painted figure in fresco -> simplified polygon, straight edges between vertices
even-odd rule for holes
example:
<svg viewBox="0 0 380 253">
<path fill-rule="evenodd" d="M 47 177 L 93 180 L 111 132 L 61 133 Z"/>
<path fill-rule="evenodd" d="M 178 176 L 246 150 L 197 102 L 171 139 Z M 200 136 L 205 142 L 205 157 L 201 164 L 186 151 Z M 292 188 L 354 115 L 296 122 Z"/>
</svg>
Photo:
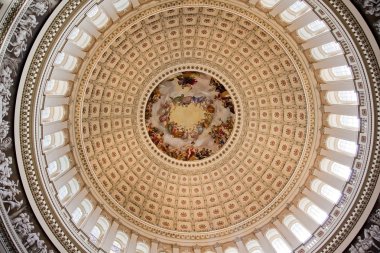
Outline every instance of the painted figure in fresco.
<svg viewBox="0 0 380 253">
<path fill-rule="evenodd" d="M 182 89 L 186 88 L 190 88 L 191 89 L 193 85 L 194 85 L 197 83 L 197 79 L 196 78 L 198 75 L 198 73 L 194 72 L 183 72 L 181 75 L 177 76 L 178 82 L 178 83 L 182 88 Z"/>
<path fill-rule="evenodd" d="M 157 102 L 161 97 L 160 90 L 159 92 L 159 87 L 156 87 L 153 91 L 151 95 L 148 100 L 145 111 L 145 119 L 148 120 L 152 117 L 152 110 L 153 104 Z"/>
<path fill-rule="evenodd" d="M 376 0 L 364 0 L 362 3 L 364 10 L 365 8 L 365 13 L 370 15 L 379 16 L 380 16 L 380 2 Z"/>
<path fill-rule="evenodd" d="M 10 87 L 13 85 L 13 81 L 11 77 L 12 71 L 8 66 L 6 66 L 0 70 L 0 93 L 2 97 L 8 100 L 9 100 L 11 95 L 10 91 Z"/>
<path fill-rule="evenodd" d="M 172 98 L 171 96 L 170 99 L 171 99 L 173 104 L 181 104 L 184 97 L 184 94 L 180 94 L 182 95 Z"/>
<path fill-rule="evenodd" d="M 39 241 L 39 239 L 40 233 L 30 233 L 27 238 L 24 244 L 25 248 L 28 249 L 30 248 Z"/>
<path fill-rule="evenodd" d="M 216 80 L 214 79 L 211 80 L 211 85 L 213 85 L 213 86 L 218 93 L 215 97 L 215 99 L 220 100 L 223 104 L 224 107 L 229 109 L 231 113 L 235 114 L 235 110 L 234 105 L 232 101 L 232 99 L 229 93 L 223 85 Z"/>
<path fill-rule="evenodd" d="M 27 42 L 33 35 L 34 28 L 38 25 L 37 16 L 41 16 L 45 14 L 50 4 L 58 0 L 36 0 L 31 2 L 29 7 L 23 15 L 15 31 L 7 48 L 7 53 L 4 57 L 3 64 L 0 70 L 0 148 L 0 195 L 8 213 L 19 208 L 23 205 L 23 200 L 19 200 L 17 196 L 20 194 L 19 183 L 11 178 L 12 172 L 12 157 L 6 155 L 3 151 L 8 148 L 12 143 L 12 139 L 9 135 L 10 123 L 5 117 L 9 111 L 9 102 L 11 98 L 11 87 L 13 86 L 15 73 L 19 67 L 18 62 L 20 58 L 27 48 Z M 11 221 L 16 231 L 24 245 L 28 245 L 27 252 L 47 252 L 47 247 L 45 243 L 39 239 L 40 233 L 33 233 L 34 227 L 28 214 L 19 212 L 15 217 L 13 212 Z M 53 253 L 50 249 L 49 253 Z"/>
<path fill-rule="evenodd" d="M 365 253 L 371 252 L 375 253 L 376 252 L 380 252 L 380 209 L 377 209 L 371 216 L 370 220 L 372 223 L 369 228 L 365 228 L 363 232 L 364 238 L 362 240 L 362 236 L 358 236 L 355 243 L 351 245 L 349 249 L 350 253 L 362 253 L 367 252 Z"/>
<path fill-rule="evenodd" d="M 367 235 L 366 233 L 365 238 L 362 239 L 361 236 L 358 236 L 357 241 L 354 245 L 351 245 L 350 249 L 350 253 L 362 253 L 375 252 L 371 250 L 373 246 L 375 248 L 377 253 L 380 249 L 374 242 L 372 238 L 368 233 Z"/>
<path fill-rule="evenodd" d="M 13 37 L 12 38 L 11 42 L 9 43 L 12 47 L 7 51 L 12 52 L 13 52 L 16 57 L 19 57 L 22 52 L 26 50 L 27 41 L 28 37 L 30 37 L 32 33 L 32 29 L 36 27 L 38 23 L 35 15 L 29 15 L 23 16 L 20 22 L 20 26 L 17 27 Z"/>
<path fill-rule="evenodd" d="M 41 0 L 39 1 L 33 1 L 30 6 L 29 8 L 35 13 L 40 16 L 42 15 L 48 10 L 49 6 L 49 1 L 45 0 Z"/>
<path fill-rule="evenodd" d="M 186 153 L 186 159 L 189 160 L 193 160 L 190 158 L 194 157 L 197 152 L 197 151 L 196 147 L 195 149 L 194 146 L 191 146 L 187 148 Z"/>
<path fill-rule="evenodd" d="M 4 206 L 6 204 L 8 205 L 7 212 L 7 213 L 11 213 L 9 212 L 15 210 L 13 209 L 19 210 L 23 203 L 23 200 L 19 200 L 15 199 L 13 200 L 7 200 L 9 201 L 4 200 L 3 202 Z"/>
<path fill-rule="evenodd" d="M 368 237 L 372 237 L 374 239 L 378 242 L 380 242 L 380 227 L 377 225 L 371 225 L 369 229 L 365 229 L 365 235 L 367 232 L 368 236 Z"/>
<path fill-rule="evenodd" d="M 226 122 L 223 122 L 218 125 L 214 125 L 211 130 L 210 134 L 214 140 L 214 144 L 215 143 L 221 147 L 222 146 L 226 143 L 233 129 L 233 120 L 230 116 L 230 118 L 228 118 Z"/>
</svg>

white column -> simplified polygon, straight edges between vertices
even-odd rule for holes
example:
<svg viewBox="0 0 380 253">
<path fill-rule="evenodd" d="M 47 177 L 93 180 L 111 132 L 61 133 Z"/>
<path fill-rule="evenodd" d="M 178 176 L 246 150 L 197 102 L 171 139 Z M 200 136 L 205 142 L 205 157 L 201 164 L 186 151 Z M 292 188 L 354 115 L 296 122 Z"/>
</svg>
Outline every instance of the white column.
<svg viewBox="0 0 380 253">
<path fill-rule="evenodd" d="M 216 243 L 214 247 L 216 251 L 216 253 L 223 253 L 223 250 L 220 244 L 218 242 L 217 245 Z"/>
<path fill-rule="evenodd" d="M 301 243 L 293 233 L 283 224 L 279 221 L 277 219 L 274 223 L 274 224 L 279 231 L 280 233 L 285 239 L 293 250 L 297 248 Z"/>
<path fill-rule="evenodd" d="M 341 81 L 336 81 L 326 82 L 320 85 L 321 89 L 321 90 L 330 91 L 346 91 L 355 90 L 355 85 L 354 80 L 339 80 Z"/>
<path fill-rule="evenodd" d="M 99 218 L 102 211 L 102 209 L 98 206 L 97 206 L 94 211 L 90 214 L 87 220 L 86 220 L 82 226 L 82 231 L 89 235 L 92 229 L 93 229 L 97 222 Z"/>
<path fill-rule="evenodd" d="M 69 145 L 65 145 L 65 146 L 54 149 L 47 151 L 45 155 L 47 164 L 49 164 L 51 162 L 56 160 L 69 152 L 71 149 Z"/>
<path fill-rule="evenodd" d="M 137 241 L 138 235 L 132 232 L 130 240 L 128 243 L 128 247 L 126 249 L 126 253 L 135 253 L 136 251 Z"/>
<path fill-rule="evenodd" d="M 334 37 L 331 32 L 327 32 L 320 35 L 318 35 L 308 40 L 302 44 L 302 48 L 306 50 L 307 49 L 314 48 L 328 43 L 334 41 L 336 41 Z"/>
<path fill-rule="evenodd" d="M 112 20 L 113 21 L 115 21 L 119 19 L 116 8 L 115 8 L 113 3 L 110 1 L 104 0 L 100 5 L 103 10 Z"/>
<path fill-rule="evenodd" d="M 60 188 L 64 185 L 77 174 L 77 171 L 75 167 L 73 167 L 62 175 L 58 177 L 53 180 L 53 184 L 55 185 L 56 189 L 58 189 Z"/>
<path fill-rule="evenodd" d="M 320 225 L 316 222 L 308 215 L 304 212 L 302 211 L 298 208 L 294 206 L 291 206 L 289 210 L 290 210 L 305 227 L 309 231 L 315 231 Z"/>
<path fill-rule="evenodd" d="M 269 14 L 273 16 L 275 16 L 279 14 L 288 8 L 298 0 L 288 0 L 284 1 L 285 0 L 281 1 L 271 10 Z"/>
<path fill-rule="evenodd" d="M 63 105 L 67 105 L 69 102 L 69 97 L 60 96 L 54 95 L 46 95 L 44 101 L 44 108 L 49 107 L 51 107 Z"/>
<path fill-rule="evenodd" d="M 324 171 L 319 170 L 315 170 L 313 174 L 319 179 L 329 185 L 335 188 L 340 191 L 341 191 L 346 184 L 347 183 L 343 180 L 331 174 Z"/>
<path fill-rule="evenodd" d="M 327 213 L 330 213 L 334 205 L 334 204 L 329 201 L 325 198 L 315 192 L 308 189 L 304 189 L 302 192 L 303 194 L 320 208 Z"/>
<path fill-rule="evenodd" d="M 323 156 L 331 160 L 346 166 L 350 167 L 353 165 L 354 157 L 351 157 L 346 155 L 342 153 L 331 150 L 329 150 L 321 149 L 321 153 L 320 151 L 321 156 Z"/>
<path fill-rule="evenodd" d="M 325 112 L 328 112 L 341 115 L 356 116 L 358 116 L 358 106 L 356 105 L 328 105 L 330 106 L 325 106 L 323 107 Z"/>
<path fill-rule="evenodd" d="M 52 72 L 51 77 L 51 79 L 55 80 L 68 81 L 73 81 L 75 78 L 75 74 L 71 73 L 68 71 L 61 69 L 55 67 Z"/>
<path fill-rule="evenodd" d="M 96 38 L 98 38 L 101 34 L 98 30 L 97 28 L 87 16 L 80 24 L 78 27 L 90 35 L 91 35 Z"/>
<path fill-rule="evenodd" d="M 308 11 L 310 12 L 307 12 L 303 15 L 297 19 L 286 28 L 291 32 L 292 32 L 307 25 L 312 22 L 321 19 L 312 11 Z"/>
<path fill-rule="evenodd" d="M 173 253 L 179 253 L 179 249 L 178 245 L 173 245 Z"/>
<path fill-rule="evenodd" d="M 240 237 L 239 237 L 235 239 L 235 242 L 238 249 L 239 253 L 249 253 L 248 249 L 247 249 L 245 244 L 243 242 Z"/>
<path fill-rule="evenodd" d="M 150 253 L 158 253 L 158 241 L 154 240 L 151 242 Z"/>
<path fill-rule="evenodd" d="M 80 204 L 85 198 L 86 197 L 88 193 L 88 189 L 86 188 L 84 188 L 70 200 L 69 201 L 66 205 L 66 210 L 71 214 Z"/>
<path fill-rule="evenodd" d="M 346 129 L 338 128 L 331 127 L 333 128 L 326 128 L 328 127 L 324 128 L 324 134 L 332 136 L 337 138 L 342 139 L 349 141 L 357 142 L 359 132 L 357 131 L 350 130 Z"/>
<path fill-rule="evenodd" d="M 274 249 L 269 241 L 261 232 L 258 232 L 254 235 L 256 236 L 258 240 L 260 245 L 265 253 L 276 253 Z"/>
<path fill-rule="evenodd" d="M 313 67 L 316 69 L 323 69 L 335 67 L 340 66 L 347 65 L 347 62 L 345 57 L 342 53 L 341 55 L 339 55 L 327 58 L 319 61 L 315 63 L 313 63 Z"/>
<path fill-rule="evenodd" d="M 105 252 L 109 252 L 111 249 L 113 243 L 116 237 L 117 230 L 119 226 L 119 225 L 117 222 L 113 221 L 112 224 L 100 246 Z"/>
<path fill-rule="evenodd" d="M 77 58 L 85 59 L 86 54 L 82 49 L 71 41 L 68 41 L 62 50 L 66 53 Z"/>
<path fill-rule="evenodd" d="M 57 122 L 47 123 L 42 125 L 42 135 L 44 136 L 52 134 L 59 131 L 67 128 L 68 126 L 68 121 L 61 122 L 59 121 L 55 121 Z"/>
</svg>

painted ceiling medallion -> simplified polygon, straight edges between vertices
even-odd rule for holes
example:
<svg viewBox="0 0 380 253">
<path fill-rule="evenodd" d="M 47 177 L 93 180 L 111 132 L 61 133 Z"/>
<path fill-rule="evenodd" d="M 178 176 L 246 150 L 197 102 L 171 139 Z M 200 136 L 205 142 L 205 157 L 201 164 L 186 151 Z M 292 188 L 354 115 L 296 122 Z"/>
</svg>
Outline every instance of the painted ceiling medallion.
<svg viewBox="0 0 380 253">
<path fill-rule="evenodd" d="M 211 76 L 198 72 L 183 72 L 167 78 L 156 87 L 150 96 L 145 110 L 146 128 L 150 138 L 155 145 L 163 152 L 169 156 L 176 159 L 186 161 L 200 160 L 208 157 L 215 153 L 222 148 L 230 136 L 235 122 L 235 108 L 231 97 L 229 93 L 223 85 Z"/>
</svg>

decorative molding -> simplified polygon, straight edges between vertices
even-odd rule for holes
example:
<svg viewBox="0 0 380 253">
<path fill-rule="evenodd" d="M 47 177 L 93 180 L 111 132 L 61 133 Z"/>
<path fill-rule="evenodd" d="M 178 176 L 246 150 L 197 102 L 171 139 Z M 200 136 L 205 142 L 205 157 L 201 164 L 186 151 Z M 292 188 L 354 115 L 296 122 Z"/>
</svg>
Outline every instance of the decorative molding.
<svg viewBox="0 0 380 253">
<path fill-rule="evenodd" d="M 0 188 L 4 189 L 0 194 L 5 205 L 0 207 L 2 214 L 2 221 L 9 222 L 8 213 L 12 217 L 13 229 L 9 223 L 3 225 L 18 232 L 20 239 L 30 239 L 24 242 L 24 246 L 28 252 L 44 252 L 55 249 L 51 244 L 45 247 L 45 235 L 38 236 L 36 228 L 30 229 L 36 222 L 34 218 L 28 215 L 27 202 L 19 191 L 23 188 L 17 182 L 17 169 L 15 160 L 8 153 L 13 147 L 13 142 L 10 138 L 13 122 L 10 115 L 15 97 L 15 88 L 23 62 L 13 60 L 19 56 L 25 56 L 41 23 L 38 19 L 34 20 L 30 15 L 46 17 L 51 10 L 41 8 L 50 2 L 42 0 L 35 2 L 42 5 L 31 4 L 31 6 L 38 9 L 30 9 L 33 13 L 27 13 L 22 16 L 14 34 L 9 43 L 8 51 L 4 57 L 0 70 L 0 91 L 2 115 L 0 119 L 0 170 Z M 367 205 L 368 200 L 374 189 L 379 173 L 376 169 L 378 165 L 379 144 L 377 135 L 372 153 L 373 157 L 371 161 L 372 166 L 368 168 L 368 176 L 367 185 L 363 186 L 363 195 L 352 208 L 352 215 L 345 220 L 340 230 L 329 244 L 324 247 L 323 252 L 333 252 L 355 225 L 357 217 L 361 215 Z M 367 72 L 371 75 L 369 79 L 373 88 L 375 103 L 379 103 L 378 84 L 379 69 L 378 64 L 369 44 L 359 25 L 355 23 L 355 19 L 339 1 L 331 1 L 331 5 L 338 10 L 347 24 L 347 27 L 362 47 L 363 56 L 366 61 Z M 44 195 L 35 187 L 38 182 L 33 171 L 29 170 L 28 176 L 36 195 L 37 202 L 41 204 L 40 208 L 56 236 L 61 240 L 68 251 L 73 252 L 77 250 L 70 240 L 70 235 L 63 235 L 60 226 L 64 224 L 51 220 L 53 216 L 49 213 L 49 207 L 43 199 Z M 66 12 L 59 13 L 58 21 L 48 30 L 52 33 L 45 37 L 44 43 L 49 44 L 53 39 L 53 34 L 57 32 L 57 27 L 61 27 L 79 3 L 72 1 L 67 6 Z M 39 65 L 46 52 L 46 48 L 40 48 L 39 55 L 40 59 L 35 58 L 34 65 L 29 68 L 31 72 L 37 73 Z M 367 1 L 361 3 L 368 14 L 377 17 L 377 12 L 369 8 L 373 2 Z M 356 160 L 357 172 L 353 176 L 360 175 L 359 168 L 366 163 Z M 27 81 L 29 86 L 36 79 L 31 73 Z M 5 34 L 0 34 L 0 43 L 5 42 Z M 24 130 L 28 130 L 31 125 L 25 121 Z M 365 140 L 361 142 L 361 147 L 368 145 Z M 23 135 L 26 140 L 30 138 L 25 131 Z M 342 206 L 348 199 L 344 198 L 341 202 Z M 335 224 L 332 218 L 327 224 Z M 25 231 L 34 231 L 26 236 Z M 27 114 L 30 107 L 24 107 Z M 29 156 L 31 162 L 34 162 L 33 156 Z M 379 134 L 379 128 L 373 132 Z M 362 233 L 369 233 L 364 228 Z M 11 25 L 3 31 L 10 30 Z M 353 178 L 350 184 L 356 182 Z M 30 99 L 27 94 L 25 99 Z M 346 194 L 350 190 L 348 186 Z M 373 6 L 378 9 L 378 5 Z M 364 113 L 368 113 L 364 108 Z M 26 156 L 31 154 L 26 152 Z"/>
<path fill-rule="evenodd" d="M 8 241 L 13 241 L 16 245 L 17 250 L 21 252 L 53 252 L 54 247 L 46 239 L 44 232 L 39 230 L 39 226 L 32 214 L 28 214 L 28 203 L 23 198 L 22 191 L 22 187 L 17 179 L 18 171 L 14 157 L 14 142 L 10 136 L 13 125 L 13 116 L 17 84 L 24 63 L 22 60 L 26 58 L 28 50 L 33 42 L 33 38 L 43 24 L 45 19 L 53 10 L 57 3 L 55 0 L 50 1 L 43 0 L 30 3 L 24 11 L 21 11 L 22 0 L 14 3 L 3 22 L 1 32 L 1 43 L 6 51 L 2 59 L 0 67 L 0 124 L 1 128 L 0 135 L 0 194 L 2 202 L 0 207 L 2 214 L 2 221 L 9 224 L 6 225 L 7 230 L 2 230 L 2 232 L 8 231 L 8 237 L 13 233 L 18 238 L 13 238 Z M 9 38 L 8 43 L 5 42 L 5 34 L 14 26 L 14 33 Z M 17 14 L 20 18 L 14 23 L 9 20 L 14 20 Z M 9 252 L 14 251 L 9 248 Z"/>
</svg>

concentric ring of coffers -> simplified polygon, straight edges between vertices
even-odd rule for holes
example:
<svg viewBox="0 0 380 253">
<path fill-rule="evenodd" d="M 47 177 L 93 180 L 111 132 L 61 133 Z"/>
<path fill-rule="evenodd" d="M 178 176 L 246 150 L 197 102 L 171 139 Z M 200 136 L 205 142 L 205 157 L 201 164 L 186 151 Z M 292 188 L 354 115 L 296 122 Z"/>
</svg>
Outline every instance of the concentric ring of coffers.
<svg viewBox="0 0 380 253">
<path fill-rule="evenodd" d="M 302 70 L 298 73 L 296 69 L 303 67 L 290 46 L 283 40 L 284 46 L 269 35 L 261 26 L 260 19 L 253 17 L 253 21 L 215 8 L 175 8 L 153 15 L 149 15 L 135 23 L 130 21 L 130 28 L 116 29 L 107 37 L 108 41 L 99 47 L 92 62 L 83 68 L 94 69 L 90 76 L 81 77 L 79 89 L 85 90 L 84 98 L 76 98 L 83 113 L 77 118 L 82 120 L 82 136 L 76 136 L 85 147 L 78 145 L 80 154 L 84 148 L 89 163 L 81 165 L 88 171 L 95 171 L 96 178 L 91 179 L 95 187 L 125 209 L 124 216 L 132 214 L 142 220 L 158 227 L 180 232 L 200 232 L 217 231 L 243 222 L 251 225 L 266 216 L 283 200 L 298 181 L 309 159 L 314 126 L 307 128 L 307 122 L 314 123 L 315 111 L 307 111 L 306 107 L 315 108 L 306 101 L 313 101 L 311 84 Z M 242 129 L 238 135 L 235 131 L 231 137 L 234 152 L 225 153 L 223 148 L 218 158 L 225 165 L 215 163 L 210 155 L 210 161 L 217 165 L 211 166 L 201 160 L 198 164 L 187 163 L 187 168 L 177 172 L 177 162 L 172 162 L 172 166 L 166 166 L 160 162 L 160 158 L 165 160 L 167 155 L 158 156 L 148 148 L 143 148 L 152 144 L 139 136 L 141 131 L 150 134 L 148 140 L 152 141 L 152 129 L 147 130 L 137 124 L 141 108 L 139 98 L 144 96 L 150 98 L 150 92 L 145 92 L 145 86 L 156 86 L 150 84 L 166 65 L 176 67 L 179 61 L 186 63 L 196 62 L 205 69 L 209 68 L 230 77 L 231 97 L 248 106 L 236 106 L 237 119 L 236 128 Z M 143 105 L 145 124 L 147 110 L 149 99 Z M 181 99 L 179 94 L 175 99 Z"/>
<path fill-rule="evenodd" d="M 92 73 L 92 79 L 83 94 L 84 100 L 80 115 L 84 118 L 81 131 L 84 137 L 84 149 L 89 157 L 96 157 L 91 164 L 97 180 L 112 196 L 117 202 L 126 203 L 126 209 L 145 221 L 170 229 L 180 231 L 205 231 L 223 228 L 228 224 L 237 224 L 253 213 L 236 211 L 232 206 L 241 207 L 245 197 L 263 198 L 253 210 L 261 209 L 274 198 L 294 172 L 294 164 L 286 166 L 284 160 L 290 157 L 295 161 L 299 160 L 307 133 L 307 120 L 311 115 L 307 112 L 305 94 L 293 61 L 288 59 L 282 48 L 267 34 L 259 29 L 244 27 L 244 18 L 238 28 L 230 24 L 241 18 L 226 11 L 218 11 L 212 8 L 200 8 L 191 7 L 182 9 L 189 12 L 189 16 L 198 16 L 189 25 L 189 39 L 182 33 L 184 40 L 178 42 L 179 51 L 175 49 L 175 26 L 181 26 L 187 19 L 173 18 L 181 11 L 177 9 L 154 15 L 144 28 L 145 34 L 139 33 L 139 25 L 132 27 L 127 36 L 116 38 L 114 51 L 104 51 Z M 152 167 L 134 166 L 137 161 L 145 162 L 141 156 L 145 152 L 137 150 L 139 142 L 125 137 L 133 137 L 133 96 L 138 93 L 136 86 L 145 79 L 138 75 L 149 75 L 155 64 L 160 65 L 171 60 L 182 60 L 193 57 L 196 63 L 210 64 L 214 70 L 225 69 L 234 85 L 238 84 L 243 87 L 238 96 L 244 106 L 241 117 L 250 122 L 240 127 L 255 131 L 244 136 L 246 141 L 238 144 L 251 152 L 236 153 L 237 159 L 231 160 L 234 171 L 226 166 L 207 175 L 187 176 L 164 170 L 152 164 L 153 153 L 145 161 Z M 315 164 L 316 169 L 307 181 L 308 187 L 298 194 L 289 209 L 282 212 L 276 221 L 264 227 L 253 236 L 244 237 L 248 250 L 273 250 L 283 252 L 299 247 L 300 243 L 307 242 L 312 247 L 312 233 L 329 218 L 330 212 L 341 199 L 343 190 L 351 175 L 353 161 L 357 152 L 357 138 L 360 128 L 357 107 L 359 99 L 355 90 L 354 74 L 343 54 L 346 49 L 332 36 L 326 23 L 320 20 L 307 3 L 297 1 L 287 9 L 281 1 L 258 1 L 256 7 L 267 10 L 291 31 L 302 46 L 309 61 L 313 63 L 324 106 L 323 122 L 324 134 Z M 100 210 L 96 203 L 99 199 L 83 190 L 84 180 L 80 178 L 72 164 L 75 159 L 67 147 L 69 131 L 67 127 L 69 95 L 73 88 L 75 75 L 99 34 L 117 23 L 119 13 L 128 12 L 132 7 L 128 1 L 116 1 L 114 10 L 106 4 L 95 5 L 88 13 L 85 22 L 72 29 L 66 44 L 56 58 L 51 78 L 46 82 L 44 107 L 41 115 L 44 132 L 42 147 L 46 157 L 48 174 L 55 183 L 58 196 L 62 204 L 72 216 L 72 221 L 83 229 L 96 246 L 104 247 L 103 240 L 109 237 L 111 223 L 105 210 Z M 235 200 L 223 203 L 222 208 L 208 209 L 217 216 L 208 219 L 186 218 L 199 216 L 194 209 L 189 208 L 188 192 L 195 193 L 197 189 L 207 197 L 208 184 L 211 188 L 210 192 L 222 192 L 214 197 Z M 178 195 L 176 213 L 165 198 L 168 209 L 162 208 L 158 217 L 154 217 L 155 203 L 150 213 L 149 204 L 156 194 L 163 196 L 161 189 L 170 189 L 171 184 L 174 188 L 172 196 Z M 131 247 L 125 238 L 132 242 L 138 238 L 127 227 L 112 234 L 115 240 L 105 246 L 116 249 Z M 253 35 L 257 41 L 245 47 L 238 43 L 240 32 Z M 160 38 L 169 42 L 160 44 L 160 40 L 154 29 L 155 22 L 171 32 Z M 281 152 L 283 146 L 286 156 L 275 159 L 263 149 Z M 210 27 L 224 29 L 227 36 L 218 38 L 218 33 L 210 33 Z M 200 207 L 212 207 L 211 198 L 200 198 Z M 135 182 L 133 191 L 128 183 L 124 185 L 117 184 L 122 177 Z M 155 55 L 140 62 L 139 54 L 149 56 L 149 50 L 153 45 Z M 130 161 L 132 166 L 124 168 L 112 165 L 122 160 L 126 164 Z M 240 194 L 241 199 L 233 199 L 246 187 L 250 194 Z M 122 139 L 117 136 L 117 127 L 125 129 L 121 133 Z M 247 168 L 253 168 L 255 173 L 249 178 Z M 255 186 L 265 191 L 255 193 L 251 191 Z M 191 204 L 196 204 L 198 195 L 194 193 Z M 234 250 L 234 246 L 223 245 L 224 250 Z M 146 192 L 154 196 L 142 200 L 137 197 L 146 197 Z M 175 226 L 172 217 L 175 212 L 178 216 Z M 226 213 L 226 220 L 214 218 Z M 298 21 L 302 17 L 310 22 L 306 24 Z M 203 222 L 210 219 L 217 220 L 215 224 Z M 143 41 L 146 37 L 148 45 L 145 52 Z M 273 75 L 280 79 L 264 81 Z M 114 186 L 126 191 L 118 194 Z M 218 61 L 220 52 L 226 61 Z M 144 253 L 144 244 L 136 244 Z M 273 166 L 272 173 L 268 173 L 268 165 Z M 255 154 L 250 161 L 246 155 Z M 179 188 L 188 184 L 191 188 Z M 256 50 L 246 52 L 244 48 Z M 221 15 L 224 22 L 218 22 Z M 115 157 L 111 151 L 116 148 Z M 235 247 L 243 247 L 237 242 Z M 125 51 L 121 56 L 118 50 Z M 257 147 L 249 146 L 254 142 Z M 243 162 L 237 166 L 236 161 Z"/>
</svg>

